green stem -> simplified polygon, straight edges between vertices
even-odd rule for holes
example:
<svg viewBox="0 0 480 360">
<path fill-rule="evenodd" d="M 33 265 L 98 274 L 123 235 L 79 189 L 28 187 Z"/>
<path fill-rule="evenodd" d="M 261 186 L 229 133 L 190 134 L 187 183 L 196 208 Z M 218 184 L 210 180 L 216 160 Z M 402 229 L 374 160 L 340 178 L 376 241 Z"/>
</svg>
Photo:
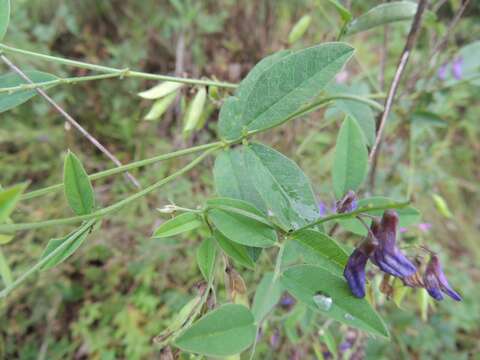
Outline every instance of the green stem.
<svg viewBox="0 0 480 360">
<path fill-rule="evenodd" d="M 350 94 L 337 94 L 323 100 L 328 100 L 333 100 L 331 101 L 338 100 L 352 100 L 354 101 L 363 103 L 380 111 L 383 111 L 384 109 L 383 105 L 379 104 L 379 103 L 368 98 L 354 95 Z"/>
<path fill-rule="evenodd" d="M 54 80 L 39 82 L 32 84 L 27 83 L 12 87 L 0 88 L 0 93 L 7 92 L 10 94 L 19 91 L 48 87 L 53 86 L 59 84 L 74 84 L 82 82 L 104 79 L 111 78 L 121 77 L 123 73 L 107 73 L 109 74 L 104 74 L 88 76 L 73 77 L 67 78 L 59 78 Z"/>
<path fill-rule="evenodd" d="M 42 54 L 31 51 L 8 46 L 4 44 L 0 44 L 0 52 L 2 51 L 30 56 L 53 62 L 85 69 L 107 73 L 114 73 L 123 75 L 125 77 L 133 77 L 156 80 L 176 82 L 194 85 L 198 85 L 215 86 L 229 88 L 235 88 L 239 85 L 231 83 L 196 79 L 184 78 L 162 75 L 136 71 L 132 71 L 127 68 L 125 69 L 121 69 L 72 60 L 54 56 Z"/>
<path fill-rule="evenodd" d="M 269 290 L 271 291 L 273 289 L 273 285 L 275 281 L 279 278 L 281 271 L 281 265 L 284 251 L 285 247 L 285 243 L 281 243 L 277 246 L 279 247 L 279 251 L 278 251 L 275 264 L 274 273 L 272 277 L 272 282 L 271 282 Z"/>
<path fill-rule="evenodd" d="M 221 142 L 215 142 L 211 143 L 189 148 L 141 160 L 96 173 L 89 175 L 89 180 L 95 180 L 103 178 L 124 172 L 141 167 L 143 167 L 154 163 L 179 157 L 191 154 L 193 153 L 218 147 L 223 143 Z M 26 193 L 21 196 L 21 200 L 27 200 L 53 192 L 57 191 L 63 188 L 63 183 L 58 184 L 47 187 Z"/>
<path fill-rule="evenodd" d="M 65 225 L 93 219 L 101 218 L 116 211 L 148 194 L 190 170 L 198 164 L 211 153 L 221 147 L 221 145 L 208 150 L 184 167 L 176 172 L 165 178 L 134 194 L 118 202 L 90 214 L 83 215 L 65 218 L 48 220 L 44 221 L 28 223 L 6 224 L 0 225 L 0 233 L 11 233 L 16 231 L 25 230 L 36 229 L 50 226 Z"/>
<path fill-rule="evenodd" d="M 393 203 L 385 205 L 379 206 L 369 206 L 363 207 L 351 212 L 346 213 L 334 214 L 324 217 L 318 220 L 304 226 L 291 233 L 293 234 L 297 233 L 301 231 L 326 222 L 339 219 L 350 218 L 355 217 L 360 214 L 375 211 L 380 211 L 390 209 L 398 209 L 403 208 L 409 205 L 410 201 L 399 203 Z"/>
<path fill-rule="evenodd" d="M 61 244 L 54 250 L 35 264 L 35 265 L 28 270 L 13 282 L 2 290 L 0 293 L 0 298 L 4 298 L 13 290 L 29 277 L 39 270 L 47 263 L 53 258 L 59 254 L 63 251 L 74 241 L 78 238 L 78 233 L 83 233 L 84 231 L 88 231 L 89 228 L 94 225 L 96 219 L 92 219 L 80 227 L 76 232 L 71 235 Z"/>
<path fill-rule="evenodd" d="M 157 162 L 182 156 L 219 146 L 224 143 L 219 141 L 190 148 L 142 160 L 93 174 L 88 177 L 92 180 L 95 180 L 124 172 L 137 168 L 149 165 Z M 348 94 L 338 94 L 330 97 L 320 99 L 306 106 L 290 116 L 279 124 L 272 125 L 272 128 L 280 125 L 295 118 L 305 115 L 322 107 L 327 105 L 335 100 L 342 99 L 357 101 L 379 109 L 379 110 L 384 108 L 376 102 L 366 98 Z M 57 191 L 63 188 L 63 184 L 57 184 L 48 187 L 26 193 L 27 194 L 22 195 L 21 200 L 31 199 L 52 192 Z M 250 131 L 246 136 L 251 136 L 257 133 L 265 131 L 266 129 Z M 242 138 L 226 142 L 225 144 L 231 144 L 242 141 Z"/>
</svg>

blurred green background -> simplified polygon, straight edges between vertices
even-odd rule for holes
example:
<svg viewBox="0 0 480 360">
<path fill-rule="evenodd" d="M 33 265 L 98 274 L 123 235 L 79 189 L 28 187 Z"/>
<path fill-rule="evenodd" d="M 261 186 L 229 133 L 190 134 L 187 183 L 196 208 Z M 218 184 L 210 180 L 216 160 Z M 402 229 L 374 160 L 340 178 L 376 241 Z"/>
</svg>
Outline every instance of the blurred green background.
<svg viewBox="0 0 480 360">
<path fill-rule="evenodd" d="M 479 245 L 480 215 L 480 157 L 480 82 L 458 81 L 453 85 L 437 76 L 438 66 L 450 63 L 464 46 L 480 39 L 480 4 L 473 0 L 446 45 L 427 85 L 411 79 L 428 61 L 432 45 L 446 34 L 461 1 L 431 1 L 418 42 L 408 67 L 387 127 L 378 167 L 374 195 L 401 196 L 410 184 L 415 205 L 423 213 L 422 226 L 409 228 L 402 236 L 411 242 L 419 240 L 439 252 L 451 284 L 465 297 L 463 302 L 426 303 L 417 292 L 409 291 L 400 307 L 377 293 L 377 305 L 392 333 L 392 342 L 384 342 L 313 316 L 300 306 L 279 306 L 263 330 L 256 357 L 260 359 L 306 359 L 339 357 L 345 359 L 478 359 L 480 330 Z M 151 231 L 166 218 L 154 210 L 171 202 L 193 208 L 214 194 L 211 159 L 185 176 L 104 221 L 101 228 L 65 263 L 28 281 L 0 304 L 0 359 L 160 359 L 159 350 L 151 341 L 195 293 L 193 286 L 201 277 L 195 261 L 195 251 L 204 234 L 196 232 L 170 239 L 150 239 Z M 326 0 L 200 1 L 188 0 L 40 1 L 14 0 L 10 27 L 3 42 L 12 46 L 114 67 L 135 69 L 156 73 L 239 82 L 257 61 L 268 54 L 287 47 L 299 48 L 335 39 L 342 24 L 333 6 Z M 181 98 L 158 122 L 142 120 L 152 104 L 135 95 L 156 83 L 139 79 L 116 79 L 56 86 L 48 92 L 124 163 L 215 140 L 219 102 L 210 100 L 204 128 L 186 139 L 181 132 L 186 105 L 192 98 L 192 89 L 184 86 Z M 113 166 L 91 144 L 70 127 L 39 97 L 0 116 L 0 182 L 3 186 L 30 179 L 32 190 L 61 181 L 64 152 L 69 148 L 80 156 L 89 174 Z M 341 117 L 338 111 L 329 107 L 263 135 L 262 139 L 297 161 L 312 180 L 316 194 L 328 206 L 334 202 L 330 174 L 332 152 Z M 382 27 L 346 38 L 356 49 L 356 56 L 337 80 L 363 94 L 380 94 L 385 91 L 379 78 L 383 37 Z M 67 233 L 68 228 L 51 228 L 21 233 L 2 249 L 17 277 L 39 257 L 49 238 Z M 14 219 L 21 221 L 36 221 L 71 214 L 61 193 L 21 203 Z M 385 83 L 390 83 L 410 25 L 404 22 L 391 25 L 388 32 Z M 133 191 L 122 176 L 94 182 L 98 201 L 105 206 Z M 34 68 L 61 76 L 82 76 L 86 71 L 16 55 L 9 56 L 24 69 Z M 187 162 L 187 158 L 162 163 L 132 172 L 144 186 L 167 175 L 171 169 Z M 270 256 L 262 257 L 255 271 L 241 270 L 251 297 L 262 274 L 272 267 Z M 305 34 L 292 45 L 286 40 L 293 25 L 306 13 L 313 19 Z M 358 15 L 380 2 L 363 0 L 350 2 L 352 14 Z M 330 352 L 320 331 L 328 325 L 339 354 Z M 439 194 L 446 202 L 453 216 L 447 218 L 436 206 L 431 194 Z M 425 120 L 412 115 L 421 110 L 437 114 Z M 359 241 L 343 230 L 337 237 Z M 370 194 L 371 188 L 366 185 L 359 197 Z M 412 174 L 412 153 L 417 167 Z M 480 58 L 478 49 L 471 57 Z"/>
</svg>

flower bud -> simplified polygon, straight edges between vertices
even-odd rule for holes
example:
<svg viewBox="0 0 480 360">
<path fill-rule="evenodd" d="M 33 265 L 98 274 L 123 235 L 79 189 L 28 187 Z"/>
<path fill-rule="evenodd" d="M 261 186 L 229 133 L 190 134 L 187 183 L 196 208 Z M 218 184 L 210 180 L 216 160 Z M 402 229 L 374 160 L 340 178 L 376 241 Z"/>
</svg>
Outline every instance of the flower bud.
<svg viewBox="0 0 480 360">
<path fill-rule="evenodd" d="M 436 255 L 432 255 L 425 272 L 423 278 L 424 283 L 425 287 L 428 292 L 434 299 L 438 300 L 442 300 L 443 296 L 442 292 L 446 294 L 456 301 L 461 301 L 462 299 L 460 295 L 451 288 L 441 266 L 439 259 Z"/>
<path fill-rule="evenodd" d="M 396 235 L 398 224 L 398 216 L 396 212 L 392 210 L 388 210 L 384 212 L 380 225 L 374 221 L 372 224 L 372 232 L 379 243 L 370 259 L 383 271 L 394 276 L 402 278 L 413 275 L 416 271 L 416 267 L 396 246 Z"/>
</svg>

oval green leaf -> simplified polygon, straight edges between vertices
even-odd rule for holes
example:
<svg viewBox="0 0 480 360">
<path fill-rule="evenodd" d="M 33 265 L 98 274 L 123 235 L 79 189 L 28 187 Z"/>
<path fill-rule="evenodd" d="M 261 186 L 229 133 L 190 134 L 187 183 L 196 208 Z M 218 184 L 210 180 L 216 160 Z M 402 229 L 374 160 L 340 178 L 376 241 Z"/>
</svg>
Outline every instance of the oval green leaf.
<svg viewBox="0 0 480 360">
<path fill-rule="evenodd" d="M 291 294 L 314 310 L 321 312 L 324 315 L 353 327 L 355 327 L 383 337 L 389 337 L 389 332 L 381 318 L 366 300 L 357 298 L 352 295 L 346 282 L 342 276 L 336 275 L 320 267 L 311 265 L 301 265 L 287 269 L 282 276 L 282 284 Z"/>
<path fill-rule="evenodd" d="M 268 65 L 255 72 L 255 77 L 251 77 L 244 88 L 242 83 L 235 97 L 228 99 L 220 111 L 219 129 L 221 137 L 230 140 L 239 138 L 247 131 L 261 131 L 278 125 L 283 122 L 303 105 L 318 94 L 343 66 L 353 53 L 353 47 L 343 43 L 328 43 L 290 53 L 283 53 L 269 61 Z"/>
<path fill-rule="evenodd" d="M 189 212 L 178 215 L 174 218 L 169 220 L 165 222 L 156 229 L 153 235 L 153 238 L 161 238 L 170 237 L 185 232 L 190 231 L 199 227 L 202 226 L 203 222 L 197 214 Z"/>
<path fill-rule="evenodd" d="M 368 30 L 372 28 L 394 22 L 408 20 L 412 19 L 414 17 L 417 10 L 417 4 L 409 1 L 399 1 L 395 2 L 392 2 L 379 5 L 369 10 L 369 11 L 352 21 L 347 28 L 346 34 L 349 35 Z"/>
<path fill-rule="evenodd" d="M 334 264 L 340 274 L 347 263 L 348 255 L 346 251 L 333 239 L 324 233 L 314 230 L 306 229 L 293 234 L 291 239 L 297 242 L 304 250 L 308 251 L 316 257 L 320 257 L 323 261 L 327 261 Z"/>
<path fill-rule="evenodd" d="M 366 144 L 371 146 L 375 143 L 376 129 L 375 116 L 371 107 L 365 104 L 354 100 L 342 99 L 336 99 L 334 108 L 337 108 L 345 114 L 351 116 L 359 125 L 364 135 Z M 367 85 L 360 83 L 349 87 L 340 84 L 336 84 L 328 87 L 328 93 L 332 95 L 353 95 L 366 96 L 370 92 Z"/>
<path fill-rule="evenodd" d="M 333 185 L 336 197 L 339 199 L 350 190 L 356 191 L 363 182 L 367 174 L 368 166 L 368 153 L 364 142 L 364 138 L 361 130 L 357 122 L 350 117 L 346 117 L 340 129 L 337 140 L 335 149 L 334 160 L 332 171 Z"/>
<path fill-rule="evenodd" d="M 62 238 L 49 240 L 45 249 L 41 257 L 40 261 L 46 257 L 54 251 L 65 242 L 69 242 L 69 244 L 63 248 L 60 252 L 47 261 L 42 267 L 41 269 L 44 270 L 50 269 L 65 261 L 69 257 L 81 246 L 90 233 L 90 228 L 79 230 L 77 230 Z"/>
<path fill-rule="evenodd" d="M 175 341 L 175 346 L 185 351 L 211 356 L 219 357 L 233 355 L 241 352 L 247 348 L 253 343 L 256 333 L 256 328 L 254 324 L 254 318 L 251 312 L 243 305 L 231 304 L 226 304 L 206 315 L 181 334 Z"/>
<path fill-rule="evenodd" d="M 82 164 L 76 155 L 69 150 L 65 158 L 64 167 L 64 174 L 63 178 L 65 194 L 69 205 L 77 215 L 83 215 L 91 213 L 93 211 L 95 204 L 95 198 L 93 188 L 89 178 Z"/>
<path fill-rule="evenodd" d="M 319 214 L 318 209 L 311 185 L 308 179 L 297 164 L 282 154 L 262 144 L 251 144 L 245 150 L 245 155 L 246 173 L 249 175 L 266 207 L 276 219 L 288 229 L 296 229 L 319 218 Z"/>
<path fill-rule="evenodd" d="M 225 253 L 227 255 L 237 262 L 243 266 L 247 268 L 253 269 L 255 267 L 255 263 L 252 259 L 248 252 L 248 248 L 242 245 L 236 243 L 230 240 L 226 237 L 218 230 L 214 230 L 214 237 L 219 245 Z"/>
<path fill-rule="evenodd" d="M 20 198 L 22 194 L 27 187 L 29 183 L 22 183 L 0 190 L 0 223 L 6 222 L 11 213 L 14 209 Z"/>
<path fill-rule="evenodd" d="M 213 275 L 214 271 L 216 254 L 217 249 L 213 239 L 211 238 L 205 238 L 202 242 L 198 248 L 196 254 L 196 258 L 198 266 L 202 274 L 207 281 L 209 281 Z"/>
<path fill-rule="evenodd" d="M 280 299 L 284 289 L 278 278 L 274 282 L 272 271 L 264 274 L 263 278 L 257 286 L 252 306 L 252 312 L 254 316 L 256 323 L 259 324 L 268 313 L 273 309 Z"/>
<path fill-rule="evenodd" d="M 238 147 L 233 149 L 229 149 L 221 152 L 216 158 L 213 172 L 216 191 L 219 196 L 243 200 L 252 204 L 265 215 L 267 214 L 266 206 L 256 189 L 252 180 L 247 172 L 244 155 L 245 147 Z"/>
<path fill-rule="evenodd" d="M 6 92 L 0 92 L 0 113 L 11 109 L 26 102 L 37 94 L 35 90 L 20 90 L 12 93 Z M 0 76 L 0 88 L 6 88 L 15 87 L 24 84 L 28 82 L 18 75 L 12 73 Z M 55 76 L 44 72 L 36 71 L 25 71 L 25 74 L 35 83 L 41 83 L 58 79 Z"/>
<path fill-rule="evenodd" d="M 10 16 L 10 0 L 0 0 L 0 40 L 1 42 L 7 32 Z"/>
<path fill-rule="evenodd" d="M 231 240 L 243 245 L 259 247 L 269 247 L 274 245 L 277 240 L 276 232 L 269 226 L 268 220 L 264 218 L 263 214 L 251 204 L 238 199 L 220 198 L 207 201 L 209 209 L 207 214 L 209 219 L 221 233 Z"/>
</svg>

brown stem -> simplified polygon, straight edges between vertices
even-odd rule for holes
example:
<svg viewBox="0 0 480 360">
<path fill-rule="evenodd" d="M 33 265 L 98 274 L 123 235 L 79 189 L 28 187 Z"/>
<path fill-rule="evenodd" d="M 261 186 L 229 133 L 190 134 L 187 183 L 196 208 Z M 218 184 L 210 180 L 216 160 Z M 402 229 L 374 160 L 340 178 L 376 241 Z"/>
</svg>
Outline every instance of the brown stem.
<svg viewBox="0 0 480 360">
<path fill-rule="evenodd" d="M 427 4 L 427 0 L 420 0 L 418 6 L 406 43 L 403 50 L 392 82 L 385 102 L 384 110 L 381 117 L 379 126 L 377 130 L 377 134 L 375 142 L 371 150 L 369 158 L 370 163 L 373 163 L 374 158 L 378 156 L 377 150 L 382 138 L 383 131 L 386 124 L 386 121 L 391 110 L 394 99 L 396 93 L 403 73 L 407 64 L 409 57 L 414 45 L 421 26 L 421 22 L 422 16 Z"/>
</svg>

